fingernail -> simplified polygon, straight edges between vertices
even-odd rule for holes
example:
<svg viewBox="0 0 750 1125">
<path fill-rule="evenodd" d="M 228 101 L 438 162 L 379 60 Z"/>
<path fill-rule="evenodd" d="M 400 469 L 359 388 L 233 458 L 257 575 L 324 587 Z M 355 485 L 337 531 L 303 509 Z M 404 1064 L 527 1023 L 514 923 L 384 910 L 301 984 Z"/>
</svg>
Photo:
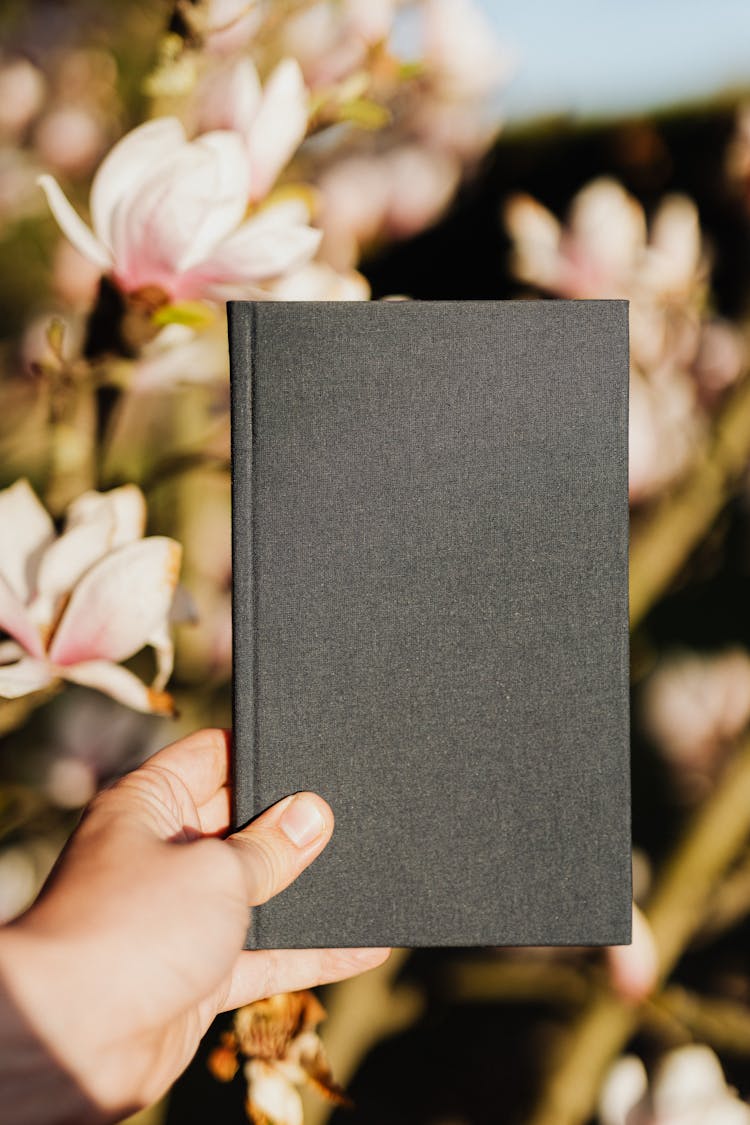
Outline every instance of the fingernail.
<svg viewBox="0 0 750 1125">
<path fill-rule="evenodd" d="M 315 800 L 307 794 L 300 794 L 295 797 L 286 808 L 279 822 L 281 829 L 296 847 L 301 848 L 307 846 L 324 833 L 325 821 Z"/>
</svg>

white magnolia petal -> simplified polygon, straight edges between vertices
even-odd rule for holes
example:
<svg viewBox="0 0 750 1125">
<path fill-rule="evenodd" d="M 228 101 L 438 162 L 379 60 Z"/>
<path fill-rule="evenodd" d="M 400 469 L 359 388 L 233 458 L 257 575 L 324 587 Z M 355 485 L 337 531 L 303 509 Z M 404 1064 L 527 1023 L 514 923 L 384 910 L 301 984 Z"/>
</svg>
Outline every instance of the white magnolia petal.
<svg viewBox="0 0 750 1125">
<path fill-rule="evenodd" d="M 131 388 L 135 392 L 169 388 L 186 383 L 204 383 L 227 379 L 228 358 L 224 333 L 209 329 L 196 332 L 186 329 L 186 336 L 171 330 L 185 328 L 180 325 L 168 325 L 144 352 L 135 367 Z"/>
<path fill-rule="evenodd" d="M 223 66 L 204 80 L 198 92 L 198 121 L 201 129 L 230 129 L 245 134 L 249 131 L 261 98 L 261 86 L 256 69 L 249 57 L 242 57 L 229 66 Z"/>
<path fill-rule="evenodd" d="M 305 225 L 279 225 L 268 223 L 260 215 L 242 226 L 235 234 L 225 241 L 197 271 L 196 275 L 209 290 L 214 282 L 220 290 L 224 284 L 257 281 L 278 276 L 303 264 L 314 256 L 320 244 L 322 232 Z"/>
<path fill-rule="evenodd" d="M 300 1094 L 290 1083 L 272 1064 L 260 1059 L 253 1059 L 245 1065 L 244 1072 L 247 1082 L 247 1102 L 256 1112 L 253 1119 L 266 1119 L 276 1125 L 303 1125 L 303 1109 Z"/>
<path fill-rule="evenodd" d="M 648 1088 L 648 1079 L 645 1067 L 637 1056 L 627 1055 L 617 1060 L 610 1069 L 603 1082 L 599 1100 L 598 1112 L 601 1125 L 627 1125 L 628 1121 L 632 1121 L 634 1108 L 640 1105 L 646 1097 Z"/>
<path fill-rule="evenodd" d="M 174 643 L 166 621 L 159 625 L 152 635 L 148 639 L 148 643 L 155 651 L 157 666 L 156 674 L 152 684 L 153 689 L 158 692 L 163 690 L 172 675 L 174 664 Z"/>
<path fill-rule="evenodd" d="M 136 485 L 127 485 L 103 493 L 92 491 L 84 493 L 70 505 L 67 515 L 66 530 L 46 551 L 40 564 L 37 583 L 37 595 L 30 608 L 31 617 L 37 625 L 50 624 L 54 618 L 58 600 L 71 589 L 91 566 L 110 551 L 141 536 L 145 525 L 146 512 L 144 496 Z"/>
<path fill-rule="evenodd" d="M 0 629 L 7 633 L 13 638 L 32 656 L 41 658 L 44 652 L 44 648 L 40 634 L 28 612 L 4 577 L 0 573 Z"/>
<path fill-rule="evenodd" d="M 13 664 L 0 666 L 0 697 L 9 698 L 18 698 L 49 686 L 55 682 L 56 676 L 49 666 L 42 661 L 29 658 L 24 658 Z"/>
<path fill-rule="evenodd" d="M 308 225 L 311 218 L 311 210 L 309 198 L 301 192 L 277 198 L 271 197 L 255 212 L 250 221 L 255 230 L 266 229 L 276 229 L 291 225 Z"/>
<path fill-rule="evenodd" d="M 133 197 L 124 198 L 115 210 L 112 221 L 112 239 L 118 279 L 127 290 L 158 284 L 176 296 L 175 276 L 206 258 L 216 245 L 236 228 L 244 215 L 249 187 L 249 173 L 243 141 L 236 133 L 216 131 L 183 146 Z"/>
<path fill-rule="evenodd" d="M 0 641 L 0 665 L 9 664 L 21 659 L 24 657 L 24 649 L 17 642 L 10 640 L 5 641 Z"/>
<path fill-rule="evenodd" d="M 720 1061 L 714 1051 L 710 1047 L 700 1044 L 691 1044 L 675 1050 L 663 1057 L 654 1075 L 651 1099 L 656 1118 L 678 1119 L 697 1109 L 705 1111 L 717 1100 L 727 1093 L 726 1083 Z M 707 1114 L 704 1120 L 714 1120 Z"/>
<path fill-rule="evenodd" d="M 370 286 L 365 277 L 354 270 L 339 272 L 325 262 L 313 261 L 273 282 L 269 288 L 273 299 L 283 301 L 335 300 L 340 301 L 369 300 L 370 296 Z"/>
<path fill-rule="evenodd" d="M 176 541 L 163 537 L 150 537 L 124 546 L 108 554 L 90 569 L 75 588 L 49 649 L 50 658 L 55 664 L 66 665 L 99 659 L 118 661 L 125 660 L 144 647 L 168 615 L 178 576 L 181 557 L 181 547 Z"/>
<path fill-rule="evenodd" d="M 229 131 L 214 131 L 204 135 L 194 142 L 195 147 L 210 153 L 213 165 L 209 185 L 210 194 L 202 197 L 203 215 L 202 220 L 194 231 L 187 252 L 179 259 L 178 268 L 182 271 L 187 270 L 204 259 L 218 244 L 235 230 L 245 214 L 249 187 L 249 174 L 241 140 L 237 134 Z"/>
<path fill-rule="evenodd" d="M 112 251 L 111 220 L 117 205 L 125 197 L 137 192 L 140 186 L 152 177 L 158 165 L 167 160 L 186 142 L 184 128 L 176 117 L 164 117 L 146 122 L 125 135 L 111 150 L 100 166 L 93 180 L 90 204 L 94 231 L 105 247 Z"/>
<path fill-rule="evenodd" d="M 265 196 L 283 168 L 289 161 L 306 134 L 309 114 L 308 95 L 301 69 L 296 59 L 288 58 L 279 63 L 270 76 L 263 90 L 261 101 L 247 135 L 251 169 L 251 197 L 256 200 Z"/>
<path fill-rule="evenodd" d="M 173 698 L 167 693 L 147 686 L 131 671 L 117 664 L 104 660 L 94 660 L 67 666 L 58 669 L 61 676 L 71 682 L 98 690 L 126 706 L 141 712 L 168 715 L 174 714 Z"/>
<path fill-rule="evenodd" d="M 693 201 L 684 196 L 675 194 L 665 198 L 655 216 L 651 228 L 651 248 L 647 265 L 644 271 L 644 278 L 663 290 L 680 292 L 688 289 L 694 281 L 701 263 L 702 249 L 700 221 L 697 209 Z"/>
<path fill-rule="evenodd" d="M 112 265 L 112 257 L 108 250 L 76 212 L 53 177 L 45 174 L 39 177 L 37 181 L 44 191 L 51 210 L 62 231 L 75 248 L 85 257 L 91 261 L 103 271 L 108 271 Z"/>
<path fill-rule="evenodd" d="M 37 497 L 27 480 L 22 479 L 0 492 L 0 572 L 21 602 L 27 602 L 34 588 L 39 561 L 45 549 L 54 540 L 55 532 L 51 518 Z"/>
<path fill-rule="evenodd" d="M 109 552 L 110 528 L 103 522 L 77 526 L 63 534 L 45 553 L 39 569 L 37 593 L 29 608 L 33 620 L 40 626 L 53 620 L 57 600 L 70 591 L 89 568 Z"/>
<path fill-rule="evenodd" d="M 481 6 L 470 0 L 429 0 L 425 11 L 426 32 L 425 55 L 429 69 L 434 73 L 439 84 L 447 95 L 460 100 L 479 98 L 487 94 L 509 75 L 511 68 L 511 54 L 498 41 L 494 28 Z"/>
<path fill-rule="evenodd" d="M 571 207 L 570 224 L 575 242 L 584 256 L 596 264 L 616 282 L 626 278 L 644 250 L 646 239 L 646 222 L 643 208 L 617 181 L 609 177 L 600 177 L 582 189 L 575 198 Z"/>
<path fill-rule="evenodd" d="M 84 493 L 69 506 L 66 519 L 66 527 L 71 528 L 85 523 L 106 522 L 110 530 L 110 539 L 109 546 L 113 548 L 134 540 L 142 536 L 145 528 L 146 520 L 146 506 L 143 494 L 136 484 L 129 484 L 104 492 L 91 491 Z"/>
</svg>

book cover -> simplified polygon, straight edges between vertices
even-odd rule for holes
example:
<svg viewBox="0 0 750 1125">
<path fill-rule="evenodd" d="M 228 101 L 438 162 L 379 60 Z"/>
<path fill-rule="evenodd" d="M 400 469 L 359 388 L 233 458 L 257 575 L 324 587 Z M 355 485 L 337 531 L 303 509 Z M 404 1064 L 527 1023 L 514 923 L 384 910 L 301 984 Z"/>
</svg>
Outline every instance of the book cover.
<svg viewBox="0 0 750 1125">
<path fill-rule="evenodd" d="M 249 948 L 627 943 L 630 939 L 631 899 L 628 678 L 627 301 L 235 302 L 229 305 L 232 400 L 235 820 L 241 825 L 291 791 L 313 789 L 330 802 L 337 822 L 330 845 L 293 885 L 251 914 Z"/>
</svg>

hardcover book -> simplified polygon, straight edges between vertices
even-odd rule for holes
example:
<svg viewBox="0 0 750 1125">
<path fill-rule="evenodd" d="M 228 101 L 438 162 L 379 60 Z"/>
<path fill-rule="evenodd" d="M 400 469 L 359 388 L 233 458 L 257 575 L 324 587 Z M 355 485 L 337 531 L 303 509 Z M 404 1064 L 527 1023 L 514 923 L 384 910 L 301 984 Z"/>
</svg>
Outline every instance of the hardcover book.
<svg viewBox="0 0 750 1125">
<path fill-rule="evenodd" d="M 628 706 L 627 302 L 557 301 L 234 302 L 229 305 L 232 396 L 235 819 L 241 825 L 290 792 L 313 789 L 329 801 L 335 816 L 335 832 L 325 851 L 286 891 L 252 911 L 248 947 L 612 944 L 630 941 L 631 897 Z"/>
</svg>

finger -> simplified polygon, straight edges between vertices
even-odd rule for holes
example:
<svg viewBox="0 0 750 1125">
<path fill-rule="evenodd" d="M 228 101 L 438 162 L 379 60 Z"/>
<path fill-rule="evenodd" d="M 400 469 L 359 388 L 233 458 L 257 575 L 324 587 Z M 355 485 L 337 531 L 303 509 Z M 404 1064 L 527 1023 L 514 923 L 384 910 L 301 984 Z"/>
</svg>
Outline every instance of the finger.
<svg viewBox="0 0 750 1125">
<path fill-rule="evenodd" d="M 341 949 L 283 950 L 267 951 L 243 951 L 238 957 L 234 967 L 228 992 L 220 1011 L 227 1011 L 280 992 L 294 991 L 345 979 L 377 967 L 387 959 L 391 952 L 390 948 L 347 948 Z"/>
<path fill-rule="evenodd" d="M 287 797 L 262 814 L 247 827 L 229 837 L 227 841 L 240 859 L 246 887 L 248 905 L 253 906 L 263 903 L 286 887 L 305 869 L 327 844 L 333 831 L 334 819 L 329 805 L 315 793 L 301 792 Z"/>
<path fill-rule="evenodd" d="M 229 777 L 231 742 L 230 732 L 220 729 L 206 729 L 194 733 L 173 743 L 150 757 L 146 764 L 168 770 L 179 778 L 190 793 L 195 804 L 199 806 L 210 800 L 219 789 L 226 785 Z"/>
<path fill-rule="evenodd" d="M 209 800 L 198 809 L 201 832 L 205 835 L 224 835 L 230 826 L 232 810 L 231 790 L 225 786 L 217 791 Z"/>
</svg>

